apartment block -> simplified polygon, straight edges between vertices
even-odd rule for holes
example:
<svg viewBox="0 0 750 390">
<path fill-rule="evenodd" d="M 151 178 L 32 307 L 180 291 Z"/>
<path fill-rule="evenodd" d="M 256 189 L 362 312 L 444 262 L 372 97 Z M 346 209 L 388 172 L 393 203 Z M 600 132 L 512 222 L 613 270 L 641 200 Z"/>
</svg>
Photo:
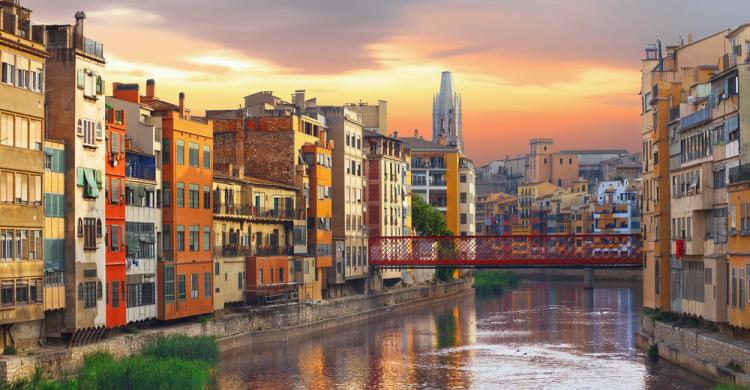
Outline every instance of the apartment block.
<svg viewBox="0 0 750 390">
<path fill-rule="evenodd" d="M 215 233 L 214 254 L 215 259 L 214 280 L 215 289 L 214 306 L 217 311 L 229 306 L 248 303 L 265 305 L 297 302 L 311 286 L 304 285 L 305 280 L 295 280 L 295 267 L 311 275 L 314 269 L 294 257 L 295 244 L 305 246 L 304 227 L 305 210 L 297 205 L 298 191 L 294 186 L 283 185 L 264 180 L 240 176 L 240 171 L 230 170 L 230 166 L 216 165 L 214 176 L 214 229 Z M 304 231 L 299 231 L 300 225 Z"/>
<path fill-rule="evenodd" d="M 475 185 L 476 181 L 475 168 L 471 159 L 466 158 L 462 158 L 459 163 L 459 169 L 458 173 L 459 177 L 458 191 L 459 201 L 459 231 L 461 236 L 470 236 L 475 235 L 476 231 L 476 206 L 475 208 L 476 198 Z"/>
<path fill-rule="evenodd" d="M 304 279 L 307 286 L 313 286 L 304 300 L 321 301 L 326 285 L 327 269 L 333 265 L 332 245 L 333 193 L 332 169 L 333 165 L 332 152 L 334 142 L 328 138 L 328 128 L 325 117 L 317 113 L 315 99 L 304 100 L 304 91 L 296 91 L 290 103 L 275 96 L 268 90 L 245 96 L 245 107 L 240 109 L 207 111 L 207 117 L 225 124 L 216 135 L 216 163 L 231 164 L 237 169 L 242 169 L 245 176 L 297 187 L 301 198 L 296 203 L 306 207 L 307 227 L 307 248 L 295 244 L 295 264 L 299 261 L 300 267 L 295 269 L 295 280 Z M 312 271 L 310 276 L 302 271 L 311 261 Z"/>
<path fill-rule="evenodd" d="M 44 142 L 45 168 L 43 184 L 44 194 L 44 297 L 45 322 L 48 330 L 52 329 L 60 330 L 62 323 L 62 314 L 65 307 L 65 287 L 63 282 L 65 266 L 65 146 L 63 142 L 46 139 Z M 60 337 L 60 334 L 50 334 L 55 337 Z"/>
<path fill-rule="evenodd" d="M 126 325 L 126 288 L 125 284 L 126 272 L 126 216 L 125 195 L 126 119 L 124 111 L 115 109 L 108 105 L 105 108 L 105 145 L 106 151 L 105 174 L 105 200 L 106 204 L 105 213 L 104 241 L 106 248 L 106 280 L 104 288 L 106 307 L 106 325 L 109 329 Z"/>
<path fill-rule="evenodd" d="M 44 257 L 43 250 L 44 210 L 42 204 L 44 165 L 43 141 L 45 88 L 43 84 L 45 70 L 44 63 L 47 53 L 45 49 L 46 38 L 43 27 L 32 27 L 30 10 L 19 5 L 17 1 L 0 1 L 0 63 L 2 70 L 0 81 L 0 175 L 0 213 L 4 216 L 0 221 L 0 260 L 0 305 L 4 308 L 0 314 L 0 334 L 2 347 L 10 345 L 18 349 L 27 349 L 37 345 L 44 317 L 43 296 Z"/>
<path fill-rule="evenodd" d="M 608 181 L 600 182 L 596 190 L 596 203 L 594 207 L 593 216 L 594 228 L 593 232 L 599 234 L 640 234 L 641 230 L 641 206 L 639 181 L 631 181 L 626 179 L 621 181 Z"/>
<path fill-rule="evenodd" d="M 157 285 L 157 266 L 163 257 L 162 190 L 162 117 L 152 115 L 153 109 L 141 101 L 139 84 L 128 84 L 114 83 L 113 88 L 113 96 L 107 97 L 106 101 L 114 110 L 123 112 L 125 117 L 130 119 L 125 122 L 125 159 L 121 163 L 125 168 L 124 202 L 125 206 L 125 261 L 126 323 L 134 323 L 151 320 L 157 318 L 157 290 L 162 286 Z M 155 84 L 154 80 L 147 80 L 147 94 L 154 96 Z"/>
<path fill-rule="evenodd" d="M 553 193 L 559 189 L 559 187 L 546 181 L 540 182 L 532 182 L 519 185 L 517 197 L 518 201 L 518 224 L 513 227 L 514 234 L 526 234 L 539 233 L 538 228 L 535 232 L 532 227 L 533 214 L 532 216 L 533 207 L 536 203 L 537 199 Z M 537 219 L 536 224 L 541 223 Z"/>
<path fill-rule="evenodd" d="M 346 106 L 318 106 L 307 110 L 314 110 L 325 118 L 328 129 L 328 137 L 338 146 L 332 150 L 332 185 L 334 189 L 332 201 L 333 218 L 332 222 L 333 232 L 333 266 L 328 269 L 328 286 L 330 295 L 339 295 L 333 291 L 340 288 L 346 282 L 356 285 L 360 291 L 364 291 L 364 279 L 368 276 L 367 255 L 367 239 L 368 235 L 364 218 L 364 200 L 367 181 L 366 176 L 366 162 L 363 150 L 364 145 L 363 122 L 362 115 Z"/>
<path fill-rule="evenodd" d="M 159 288 L 157 297 L 157 317 L 161 320 L 170 320 L 213 312 L 213 277 L 212 234 L 213 220 L 211 199 L 213 180 L 213 123 L 203 118 L 193 118 L 185 103 L 185 93 L 179 93 L 179 104 L 170 103 L 155 96 L 156 82 L 147 83 L 146 95 L 140 97 L 140 101 L 152 109 L 152 115 L 161 117 L 162 133 L 162 192 L 163 258 L 157 267 L 157 284 Z"/>
<path fill-rule="evenodd" d="M 494 235 L 499 236 L 512 234 L 512 226 L 518 223 L 517 200 L 516 196 L 503 193 L 492 193 L 487 195 L 478 195 L 476 198 L 476 204 L 477 222 L 476 231 L 477 235 Z"/>
<path fill-rule="evenodd" d="M 97 340 L 103 333 L 106 322 L 106 303 L 104 295 L 104 285 L 106 281 L 106 240 L 104 235 L 106 199 L 104 178 L 107 149 L 105 137 L 104 71 L 105 65 L 103 45 L 85 36 L 84 25 L 86 13 L 76 12 L 76 25 L 56 25 L 46 26 L 48 51 L 46 91 L 47 129 L 50 138 L 62 140 L 65 144 L 65 278 L 66 304 L 62 328 L 50 332 L 71 335 L 69 342 L 73 345 Z"/>
</svg>

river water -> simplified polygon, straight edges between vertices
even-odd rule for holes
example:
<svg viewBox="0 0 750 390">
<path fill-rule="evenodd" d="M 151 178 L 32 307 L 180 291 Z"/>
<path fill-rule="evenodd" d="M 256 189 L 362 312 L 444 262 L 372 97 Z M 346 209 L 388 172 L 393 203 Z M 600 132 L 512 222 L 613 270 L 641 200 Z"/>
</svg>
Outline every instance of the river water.
<svg viewBox="0 0 750 390">
<path fill-rule="evenodd" d="M 400 310 L 363 323 L 287 341 L 249 346 L 223 353 L 220 368 L 220 387 L 230 389 L 439 389 L 448 388 L 465 389 L 711 389 L 713 384 L 697 376 L 665 362 L 649 363 L 635 344 L 641 305 L 641 286 L 637 284 L 598 284 L 594 290 L 583 290 L 580 283 L 552 282 L 523 282 L 514 290 L 500 295 L 486 296 L 465 295 L 407 310 Z"/>
</svg>

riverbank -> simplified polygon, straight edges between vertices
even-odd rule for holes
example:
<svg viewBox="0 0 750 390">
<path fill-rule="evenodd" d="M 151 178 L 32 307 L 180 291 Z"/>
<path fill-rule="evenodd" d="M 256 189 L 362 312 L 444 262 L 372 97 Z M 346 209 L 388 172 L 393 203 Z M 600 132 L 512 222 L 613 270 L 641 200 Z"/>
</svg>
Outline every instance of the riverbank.
<svg viewBox="0 0 750 390">
<path fill-rule="evenodd" d="M 82 366 L 84 357 L 96 352 L 106 352 L 119 359 L 136 354 L 159 337 L 174 334 L 215 337 L 222 351 L 254 343 L 292 338 L 367 320 L 394 310 L 402 309 L 469 292 L 474 279 L 470 277 L 446 283 L 398 288 L 368 295 L 344 297 L 310 305 L 297 305 L 271 309 L 265 308 L 249 308 L 241 312 L 217 315 L 194 322 L 175 323 L 143 330 L 136 334 L 123 334 L 103 340 L 99 343 L 71 348 L 51 347 L 40 350 L 34 355 L 20 356 L 3 356 L 0 360 L 0 382 L 11 383 L 30 377 L 40 368 L 47 375 L 60 377 L 67 373 L 74 372 Z"/>
<path fill-rule="evenodd" d="M 658 352 L 658 357 L 710 379 L 723 384 L 740 386 L 744 388 L 750 388 L 750 342 L 733 338 L 715 331 L 692 328 L 682 327 L 653 319 L 644 314 L 641 319 L 641 329 L 637 334 L 637 343 L 640 348 L 648 351 L 654 344 Z"/>
</svg>

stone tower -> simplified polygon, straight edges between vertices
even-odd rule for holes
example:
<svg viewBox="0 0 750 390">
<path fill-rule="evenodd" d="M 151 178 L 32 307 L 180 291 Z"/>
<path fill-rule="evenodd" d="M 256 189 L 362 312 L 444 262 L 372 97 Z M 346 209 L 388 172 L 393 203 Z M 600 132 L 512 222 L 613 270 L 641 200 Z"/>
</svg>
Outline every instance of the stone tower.
<svg viewBox="0 0 750 390">
<path fill-rule="evenodd" d="M 462 112 L 461 97 L 455 93 L 452 73 L 448 71 L 442 72 L 440 90 L 434 97 L 433 102 L 433 134 L 432 138 L 433 142 L 438 142 L 441 136 L 445 138 L 447 145 L 456 146 L 462 154 L 463 152 L 462 121 Z"/>
</svg>

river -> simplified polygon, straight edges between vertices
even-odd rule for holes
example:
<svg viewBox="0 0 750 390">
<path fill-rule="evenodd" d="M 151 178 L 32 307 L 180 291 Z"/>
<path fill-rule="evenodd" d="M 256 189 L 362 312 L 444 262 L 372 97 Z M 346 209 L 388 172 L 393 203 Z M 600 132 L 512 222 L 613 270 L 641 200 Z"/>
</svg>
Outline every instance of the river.
<svg viewBox="0 0 750 390">
<path fill-rule="evenodd" d="M 590 290 L 581 289 L 581 283 L 530 281 L 521 283 L 515 290 L 492 296 L 465 295 L 407 310 L 399 310 L 366 322 L 283 342 L 253 345 L 223 353 L 219 378 L 221 389 L 441 389 L 445 388 L 468 389 L 710 389 L 713 385 L 704 379 L 665 362 L 649 363 L 635 344 L 641 305 L 641 288 L 639 284 L 607 283 Z"/>
</svg>

